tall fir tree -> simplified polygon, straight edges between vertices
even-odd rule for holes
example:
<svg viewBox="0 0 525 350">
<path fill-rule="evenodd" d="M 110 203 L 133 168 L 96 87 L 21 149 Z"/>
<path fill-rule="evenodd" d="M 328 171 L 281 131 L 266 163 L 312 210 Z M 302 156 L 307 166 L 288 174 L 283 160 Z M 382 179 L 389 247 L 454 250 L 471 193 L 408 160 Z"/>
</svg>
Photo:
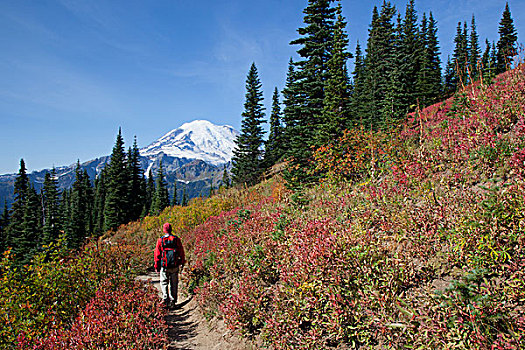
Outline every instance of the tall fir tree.
<svg viewBox="0 0 525 350">
<path fill-rule="evenodd" d="M 443 85 L 444 93 L 445 97 L 449 96 L 455 92 L 457 86 L 455 74 L 455 68 L 454 61 L 449 57 L 451 56 L 447 56 L 447 62 L 445 66 L 445 70 L 443 80 Z"/>
<path fill-rule="evenodd" d="M 127 212 L 128 188 L 129 181 L 128 176 L 126 156 L 124 149 L 124 143 L 120 127 L 114 148 L 113 149 L 109 163 L 107 166 L 106 199 L 104 208 L 105 230 L 114 230 L 120 225 L 126 222 L 128 216 Z"/>
<path fill-rule="evenodd" d="M 222 179 L 221 184 L 221 186 L 223 186 L 226 188 L 230 188 L 231 182 L 230 178 L 226 165 L 224 167 Z"/>
<path fill-rule="evenodd" d="M 442 93 L 442 84 L 441 65 L 439 43 L 437 35 L 437 24 L 433 17 L 432 11 L 430 13 L 427 21 L 425 13 L 423 16 L 421 26 L 421 37 L 422 45 L 421 66 L 418 75 L 418 87 L 421 106 L 427 106 L 437 101 Z"/>
<path fill-rule="evenodd" d="M 236 138 L 232 161 L 233 166 L 232 170 L 233 180 L 236 184 L 243 184 L 252 185 L 258 182 L 264 170 L 261 148 L 263 144 L 263 139 L 264 131 L 262 127 L 264 120 L 265 113 L 264 112 L 262 87 L 255 64 L 252 63 L 246 82 L 246 94 L 242 119 L 240 135 Z"/>
<path fill-rule="evenodd" d="M 3 253 L 7 248 L 7 228 L 9 224 L 10 219 L 9 216 L 9 212 L 7 202 L 7 200 L 4 200 L 4 206 L 2 214 L 0 218 L 0 253 Z"/>
<path fill-rule="evenodd" d="M 322 123 L 322 115 L 324 104 L 326 84 L 328 77 L 328 62 L 332 56 L 333 46 L 333 38 L 335 15 L 335 8 L 331 7 L 332 0 L 309 0 L 307 6 L 303 11 L 304 15 L 303 21 L 305 26 L 298 29 L 300 37 L 289 44 L 299 46 L 297 52 L 300 57 L 294 64 L 296 69 L 287 84 L 285 91 L 285 108 L 286 138 L 288 142 L 287 156 L 289 163 L 285 176 L 289 187 L 298 188 L 303 184 L 314 180 L 312 171 L 313 165 L 311 161 L 312 149 L 316 144 L 315 134 Z M 289 103 L 288 96 L 293 96 L 292 104 Z"/>
<path fill-rule="evenodd" d="M 134 221 L 140 218 L 146 198 L 145 189 L 145 180 L 143 176 L 140 161 L 140 155 L 136 138 L 135 136 L 133 146 L 129 149 L 127 158 L 128 186 L 128 209 L 127 211 L 128 215 L 126 219 L 127 222 Z"/>
<path fill-rule="evenodd" d="M 171 204 L 171 206 L 175 206 L 178 205 L 177 190 L 177 180 L 175 177 L 173 187 L 173 194 Z"/>
<path fill-rule="evenodd" d="M 402 23 L 402 27 L 398 41 L 398 46 L 396 51 L 400 52 L 402 56 L 398 63 L 400 73 L 396 83 L 400 85 L 401 94 L 399 104 L 400 110 L 394 114 L 397 119 L 404 118 L 408 112 L 414 109 L 421 98 L 421 89 L 418 88 L 418 75 L 422 69 L 421 64 L 424 58 L 424 44 L 422 36 L 419 30 L 417 15 L 414 0 L 409 0 L 406 9 L 405 16 Z"/>
<path fill-rule="evenodd" d="M 351 119 L 351 123 L 350 127 L 363 124 L 363 117 L 365 113 L 364 90 L 364 76 L 365 72 L 364 59 L 359 41 L 357 41 L 355 53 L 354 70 L 352 73 L 352 90 L 350 102 L 351 106 L 350 111 Z"/>
<path fill-rule="evenodd" d="M 350 111 L 350 88 L 347 67 L 347 61 L 352 55 L 347 51 L 348 41 L 348 36 L 346 33 L 346 22 L 343 16 L 341 2 L 338 1 L 336 9 L 336 20 L 333 33 L 332 54 L 327 63 L 328 68 L 321 122 L 318 128 L 316 145 L 321 146 L 333 142 L 337 139 L 342 136 L 344 130 L 353 124 L 350 120 L 349 109 Z"/>
<path fill-rule="evenodd" d="M 499 39 L 497 43 L 497 61 L 496 74 L 504 72 L 511 66 L 513 58 L 517 53 L 517 32 L 515 28 L 508 3 L 507 1 L 500 22 L 498 31 L 499 35 Z"/>
<path fill-rule="evenodd" d="M 92 215 L 93 219 L 93 232 L 95 236 L 99 236 L 103 234 L 105 228 L 104 221 L 104 211 L 106 196 L 107 168 L 104 168 L 100 173 L 95 180 L 95 196 Z"/>
<path fill-rule="evenodd" d="M 69 222 L 66 233 L 68 245 L 71 249 L 77 249 L 81 247 L 84 242 L 85 238 L 91 234 L 92 226 L 92 218 L 91 218 L 93 198 L 92 197 L 92 190 L 88 174 L 81 169 L 79 161 L 75 171 L 75 181 L 72 186 L 70 201 L 70 213 Z"/>
<path fill-rule="evenodd" d="M 462 29 L 462 23 L 458 22 L 456 31 L 456 35 L 454 39 L 455 46 L 453 54 L 453 59 L 452 61 L 454 69 L 454 76 L 452 85 L 454 91 L 464 86 L 467 82 L 467 69 L 469 61 L 468 34 L 466 22 L 464 23 Z"/>
<path fill-rule="evenodd" d="M 57 240 L 59 237 L 63 224 L 62 217 L 60 211 L 60 194 L 58 188 L 58 182 L 55 167 L 51 171 L 46 173 L 43 186 L 42 198 L 44 217 L 43 227 L 42 244 L 47 245 Z"/>
<path fill-rule="evenodd" d="M 181 204 L 182 207 L 187 206 L 189 201 L 187 193 L 187 185 L 184 185 L 182 193 Z"/>
<path fill-rule="evenodd" d="M 6 237 L 7 247 L 11 247 L 15 254 L 22 251 L 18 246 L 20 241 L 31 242 L 31 237 L 26 235 L 24 228 L 24 216 L 28 199 L 28 194 L 30 186 L 29 178 L 27 176 L 25 163 L 22 158 L 20 161 L 20 168 L 14 183 L 14 200 L 11 207 L 10 218 L 10 222 L 7 228 Z"/>
<path fill-rule="evenodd" d="M 291 139 L 295 125 L 295 116 L 298 115 L 298 110 L 300 107 L 298 96 L 298 92 L 295 89 L 295 85 L 296 75 L 294 62 L 292 58 L 290 58 L 288 66 L 287 74 L 286 79 L 285 86 L 282 92 L 283 96 L 283 103 L 284 107 L 282 120 L 284 124 L 284 133 L 283 138 L 287 140 Z"/>
<path fill-rule="evenodd" d="M 388 1 L 384 1 L 380 13 L 374 6 L 372 17 L 366 51 L 364 82 L 364 91 L 365 113 L 363 117 L 363 122 L 366 127 L 376 128 L 383 124 L 384 118 L 381 113 L 390 109 L 385 107 L 390 101 L 386 97 L 388 88 L 392 86 L 392 69 L 395 57 L 395 29 L 393 18 L 397 12 L 394 6 Z"/>
<path fill-rule="evenodd" d="M 151 207 L 153 199 L 155 192 L 155 182 L 151 168 L 150 167 L 148 174 L 148 176 L 146 184 L 146 199 L 143 212 L 144 216 L 152 214 L 151 209 Z"/>
<path fill-rule="evenodd" d="M 41 245 L 42 227 L 42 211 L 41 198 L 37 193 L 33 185 L 30 184 L 28 190 L 23 210 L 23 221 L 22 230 L 23 234 L 15 239 L 13 252 L 21 264 L 28 264 Z"/>
<path fill-rule="evenodd" d="M 276 164 L 284 156 L 283 139 L 283 127 L 281 123 L 282 114 L 279 93 L 277 87 L 275 87 L 272 98 L 272 108 L 270 118 L 270 131 L 268 139 L 265 143 L 264 164 L 264 168 L 269 168 Z"/>
<path fill-rule="evenodd" d="M 469 46 L 468 44 L 469 52 L 468 58 L 469 60 L 469 69 L 468 69 L 471 81 L 474 81 L 478 79 L 481 68 L 481 50 L 479 44 L 479 37 L 477 33 L 477 28 L 474 15 L 472 15 L 470 31 Z"/>
<path fill-rule="evenodd" d="M 151 213 L 157 215 L 159 214 L 166 208 L 170 205 L 169 194 L 166 180 L 164 170 L 162 165 L 162 161 L 160 161 L 155 182 L 155 190 L 154 195 L 152 201 L 151 209 Z"/>
<path fill-rule="evenodd" d="M 490 83 L 492 78 L 495 77 L 496 73 L 497 60 L 496 55 L 496 51 L 494 47 L 496 45 L 490 43 L 488 39 L 486 39 L 485 44 L 485 49 L 481 58 L 481 61 L 483 77 L 485 83 Z"/>
</svg>

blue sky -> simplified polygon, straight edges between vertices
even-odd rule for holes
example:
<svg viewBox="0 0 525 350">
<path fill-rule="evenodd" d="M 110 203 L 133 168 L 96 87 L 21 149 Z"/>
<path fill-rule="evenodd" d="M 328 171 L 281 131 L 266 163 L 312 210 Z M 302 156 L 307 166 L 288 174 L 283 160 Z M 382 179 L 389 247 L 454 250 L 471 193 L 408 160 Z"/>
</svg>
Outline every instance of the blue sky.
<svg viewBox="0 0 525 350">
<path fill-rule="evenodd" d="M 239 129 L 244 100 L 246 75 L 252 62 L 256 63 L 263 86 L 266 104 L 269 111 L 272 89 L 283 87 L 289 58 L 295 55 L 296 48 L 288 43 L 298 37 L 296 29 L 302 25 L 303 10 L 308 0 L 152 0 L 89 0 L 8 0 L 0 2 L 0 174 L 18 172 L 20 158 L 24 158 L 29 171 L 86 161 L 110 153 L 120 125 L 127 147 L 137 138 L 139 147 L 145 146 L 169 131 L 191 120 L 206 119 L 218 124 L 227 124 Z M 469 21 L 475 13 L 481 42 L 498 39 L 498 24 L 506 1 L 442 0 L 416 0 L 417 15 L 431 11 L 438 22 L 440 44 L 444 59 L 451 52 L 457 21 Z M 353 52 L 357 39 L 365 46 L 373 5 L 381 6 L 382 1 L 363 1 L 343 0 L 343 8 L 348 24 L 350 48 Z M 525 30 L 525 0 L 509 0 L 511 12 L 522 43 Z M 392 1 L 403 14 L 406 1 Z"/>
</svg>

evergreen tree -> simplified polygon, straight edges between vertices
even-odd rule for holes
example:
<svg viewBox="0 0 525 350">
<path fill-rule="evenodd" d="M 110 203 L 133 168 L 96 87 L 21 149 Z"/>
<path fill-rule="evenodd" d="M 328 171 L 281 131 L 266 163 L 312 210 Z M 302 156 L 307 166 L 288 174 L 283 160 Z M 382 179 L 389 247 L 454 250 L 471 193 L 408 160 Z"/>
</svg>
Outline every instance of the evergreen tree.
<svg viewBox="0 0 525 350">
<path fill-rule="evenodd" d="M 472 82 L 478 79 L 479 73 L 481 69 L 479 62 L 481 57 L 481 50 L 479 44 L 479 37 L 477 33 L 475 20 L 475 16 L 473 14 L 471 22 L 470 34 L 469 49 L 469 56 L 468 54 L 469 62 L 469 71 Z"/>
<path fill-rule="evenodd" d="M 178 205 L 177 196 L 177 180 L 175 177 L 173 187 L 173 195 L 172 199 L 171 206 L 175 206 Z"/>
<path fill-rule="evenodd" d="M 157 215 L 161 213 L 164 209 L 170 205 L 168 187 L 167 189 L 167 184 L 165 180 L 165 176 L 162 164 L 162 161 L 160 161 L 156 179 L 155 184 L 155 192 L 153 197 L 152 202 L 150 213 Z"/>
<path fill-rule="evenodd" d="M 223 186 L 227 188 L 230 188 L 230 177 L 227 170 L 226 166 L 225 164 L 224 168 L 222 180 L 222 182 L 221 186 Z"/>
<path fill-rule="evenodd" d="M 78 161 L 75 173 L 75 181 L 72 186 L 70 197 L 70 212 L 69 223 L 66 234 L 68 246 L 73 249 L 78 249 L 83 243 L 85 238 L 90 235 L 92 229 L 92 222 L 91 217 L 93 200 L 91 190 L 91 186 L 87 172 L 82 170 Z"/>
<path fill-rule="evenodd" d="M 7 246 L 13 248 L 13 252 L 19 252 L 20 250 L 17 244 L 21 241 L 30 241 L 31 237 L 26 237 L 26 233 L 24 230 L 24 215 L 28 199 L 28 194 L 30 186 L 29 179 L 26 173 L 25 161 L 21 158 L 20 163 L 20 168 L 14 183 L 14 201 L 11 207 L 10 218 L 10 222 L 7 228 L 6 238 Z"/>
<path fill-rule="evenodd" d="M 187 186 L 186 184 L 183 188 L 183 190 L 181 202 L 181 206 L 187 206 L 188 204 Z"/>
<path fill-rule="evenodd" d="M 513 58 L 517 53 L 517 33 L 511 15 L 509 6 L 507 2 L 499 24 L 499 39 L 497 43 L 497 63 L 496 74 L 504 72 L 510 67 Z"/>
<path fill-rule="evenodd" d="M 272 109 L 270 117 L 270 132 L 269 137 L 265 144 L 264 162 L 265 168 L 270 168 L 275 164 L 282 158 L 284 154 L 283 143 L 283 127 L 281 123 L 281 108 L 279 98 L 279 92 L 276 86 L 273 93 L 272 102 Z"/>
<path fill-rule="evenodd" d="M 441 94 L 442 88 L 441 63 L 440 57 L 439 44 L 437 36 L 437 24 L 433 17 L 432 12 L 430 12 L 428 21 L 424 13 L 421 25 L 421 34 L 422 48 L 423 52 L 421 57 L 421 65 L 418 77 L 418 85 L 420 100 L 420 104 L 423 106 L 427 106 L 437 101 Z"/>
<path fill-rule="evenodd" d="M 23 209 L 23 214 L 22 235 L 15 238 L 13 252 L 17 259 L 22 264 L 28 264 L 34 255 L 40 247 L 41 243 L 40 239 L 42 235 L 42 210 L 41 199 L 34 188 L 30 183 L 26 196 L 26 202 Z"/>
<path fill-rule="evenodd" d="M 481 59 L 482 66 L 483 78 L 488 84 L 494 76 L 495 78 L 496 72 L 497 58 L 496 54 L 495 45 L 490 43 L 487 38 L 485 42 L 486 46 Z"/>
<path fill-rule="evenodd" d="M 140 155 L 137 143 L 136 136 L 133 145 L 128 151 L 127 164 L 128 179 L 129 183 L 128 194 L 128 215 L 126 219 L 127 222 L 135 221 L 140 218 L 144 205 L 146 195 L 144 192 L 145 187 L 140 162 Z"/>
<path fill-rule="evenodd" d="M 261 157 L 262 155 L 261 149 L 263 142 L 263 136 L 264 132 L 261 125 L 264 121 L 264 112 L 263 99 L 260 82 L 255 64 L 253 63 L 249 71 L 246 82 L 246 98 L 242 115 L 241 131 L 235 142 L 236 146 L 233 152 L 233 156 L 232 160 L 233 166 L 232 171 L 234 182 L 238 184 L 243 184 L 252 185 L 258 182 L 264 170 Z"/>
<path fill-rule="evenodd" d="M 304 15 L 303 19 L 305 26 L 298 29 L 300 37 L 289 44 L 299 46 L 297 53 L 302 58 L 293 64 L 297 68 L 289 78 L 285 91 L 285 109 L 286 137 L 288 144 L 287 156 L 289 160 L 289 165 L 285 177 L 289 187 L 298 188 L 301 184 L 310 182 L 314 179 L 310 160 L 312 153 L 312 147 L 316 145 L 315 134 L 323 120 L 321 116 L 323 112 L 326 84 L 328 77 L 328 62 L 332 56 L 335 9 L 331 7 L 332 0 L 309 0 L 307 7 L 303 10 Z M 287 98 L 293 96 L 292 101 Z"/>
<path fill-rule="evenodd" d="M 317 146 L 325 145 L 339 138 L 347 127 L 353 124 L 349 119 L 349 113 L 350 88 L 347 68 L 346 64 L 348 59 L 352 55 L 346 51 L 348 44 L 348 36 L 345 29 L 346 23 L 342 13 L 342 9 L 340 1 L 337 3 L 336 12 L 337 18 L 334 27 L 332 49 L 332 54 L 327 64 L 328 70 L 321 122 L 318 128 L 317 139 Z"/>
<path fill-rule="evenodd" d="M 447 62 L 445 68 L 444 76 L 443 81 L 444 79 L 443 86 L 445 95 L 448 96 L 454 93 L 456 89 L 457 86 L 456 81 L 456 77 L 454 64 L 450 57 L 451 56 L 447 56 Z"/>
<path fill-rule="evenodd" d="M 104 168 L 101 172 L 97 177 L 95 181 L 95 196 L 93 208 L 93 232 L 95 236 L 99 236 L 103 234 L 105 228 L 104 221 L 104 211 L 106 196 L 106 188 L 107 168 Z"/>
<path fill-rule="evenodd" d="M 363 117 L 365 113 L 364 90 L 364 76 L 365 72 L 364 59 L 359 41 L 357 41 L 355 53 L 354 71 L 352 72 L 353 80 L 353 86 L 351 98 L 351 123 L 350 127 L 363 124 Z"/>
<path fill-rule="evenodd" d="M 107 167 L 106 198 L 104 210 L 104 219 L 105 230 L 115 229 L 120 225 L 126 222 L 128 216 L 127 211 L 128 189 L 129 183 L 127 167 L 126 156 L 124 149 L 124 142 L 121 133 L 120 127 L 114 148 L 113 149 L 109 163 Z"/>
<path fill-rule="evenodd" d="M 7 248 L 7 228 L 9 224 L 9 213 L 7 204 L 7 200 L 4 200 L 4 208 L 2 214 L 0 218 L 0 253 L 4 252 Z"/>
<path fill-rule="evenodd" d="M 55 241 L 59 238 L 60 232 L 62 228 L 62 217 L 60 211 L 60 196 L 55 168 L 53 168 L 50 173 L 46 173 L 43 186 L 42 197 L 44 216 L 43 229 L 42 244 L 47 245 Z"/>
<path fill-rule="evenodd" d="M 468 48 L 467 29 L 465 22 L 462 30 L 461 22 L 458 22 L 458 24 L 455 38 L 454 39 L 455 46 L 453 56 L 454 77 L 453 81 L 451 85 L 454 87 L 454 91 L 463 86 L 467 83 L 467 68 L 469 60 L 468 54 L 469 52 Z"/>
<path fill-rule="evenodd" d="M 363 118 L 363 122 L 365 126 L 376 127 L 383 123 L 384 118 L 380 111 L 388 111 L 385 105 L 393 101 L 386 98 L 388 88 L 392 86 L 392 68 L 394 63 L 395 43 L 395 29 L 393 21 L 393 17 L 396 13 L 395 7 L 388 1 L 384 1 L 380 12 L 374 7 L 367 45 L 365 62 L 364 87 L 365 112 Z"/>
<path fill-rule="evenodd" d="M 151 214 L 151 207 L 153 199 L 155 192 L 155 183 L 151 168 L 150 168 L 148 172 L 148 177 L 146 182 L 145 199 L 145 200 L 142 217 L 144 217 Z"/>
<path fill-rule="evenodd" d="M 399 104 L 400 110 L 394 113 L 395 119 L 404 118 L 408 112 L 414 109 L 421 98 L 421 90 L 418 86 L 418 75 L 421 70 L 421 63 L 424 58 L 424 42 L 421 37 L 419 30 L 417 15 L 415 8 L 414 0 L 409 0 L 398 39 L 398 46 L 397 50 L 402 56 L 398 63 L 399 65 L 399 78 L 395 83 L 400 87 L 401 93 Z"/>
</svg>

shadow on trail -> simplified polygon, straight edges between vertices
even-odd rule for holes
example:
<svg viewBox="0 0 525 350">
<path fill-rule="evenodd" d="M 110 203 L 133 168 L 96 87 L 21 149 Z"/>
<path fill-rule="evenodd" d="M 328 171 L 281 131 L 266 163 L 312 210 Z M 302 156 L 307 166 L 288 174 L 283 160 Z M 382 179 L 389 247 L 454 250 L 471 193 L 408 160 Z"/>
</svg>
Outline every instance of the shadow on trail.
<svg viewBox="0 0 525 350">
<path fill-rule="evenodd" d="M 183 308 L 191 301 L 192 297 L 189 297 L 188 299 L 178 304 L 172 309 L 171 308 L 165 320 L 168 326 L 168 338 L 180 344 L 196 337 L 198 324 L 195 322 L 189 320 L 190 316 L 195 310 L 196 306 L 189 308 Z M 166 349 L 171 350 L 190 350 L 194 347 L 181 347 L 179 346 L 171 345 Z"/>
</svg>

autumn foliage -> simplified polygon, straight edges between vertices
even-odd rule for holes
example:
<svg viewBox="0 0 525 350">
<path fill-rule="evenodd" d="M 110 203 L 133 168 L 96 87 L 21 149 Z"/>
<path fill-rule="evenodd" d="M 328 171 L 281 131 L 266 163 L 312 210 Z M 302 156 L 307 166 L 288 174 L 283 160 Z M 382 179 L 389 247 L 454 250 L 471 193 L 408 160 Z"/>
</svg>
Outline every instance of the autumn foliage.
<svg viewBox="0 0 525 350">
<path fill-rule="evenodd" d="M 314 349 L 347 346 L 353 348 L 516 349 L 524 346 L 525 338 L 525 194 L 524 171 L 525 145 L 525 66 L 499 76 L 493 85 L 474 84 L 449 100 L 415 113 L 400 129 L 381 133 L 356 129 L 348 131 L 338 143 L 319 149 L 315 155 L 317 171 L 325 175 L 322 183 L 308 193 L 308 204 L 297 206 L 285 195 L 279 199 L 268 197 L 212 217 L 182 238 L 191 248 L 189 280 L 208 316 L 222 315 L 231 326 L 250 336 L 260 336 L 274 349 Z M 260 185 L 260 189 L 278 185 L 275 181 Z"/>
</svg>

